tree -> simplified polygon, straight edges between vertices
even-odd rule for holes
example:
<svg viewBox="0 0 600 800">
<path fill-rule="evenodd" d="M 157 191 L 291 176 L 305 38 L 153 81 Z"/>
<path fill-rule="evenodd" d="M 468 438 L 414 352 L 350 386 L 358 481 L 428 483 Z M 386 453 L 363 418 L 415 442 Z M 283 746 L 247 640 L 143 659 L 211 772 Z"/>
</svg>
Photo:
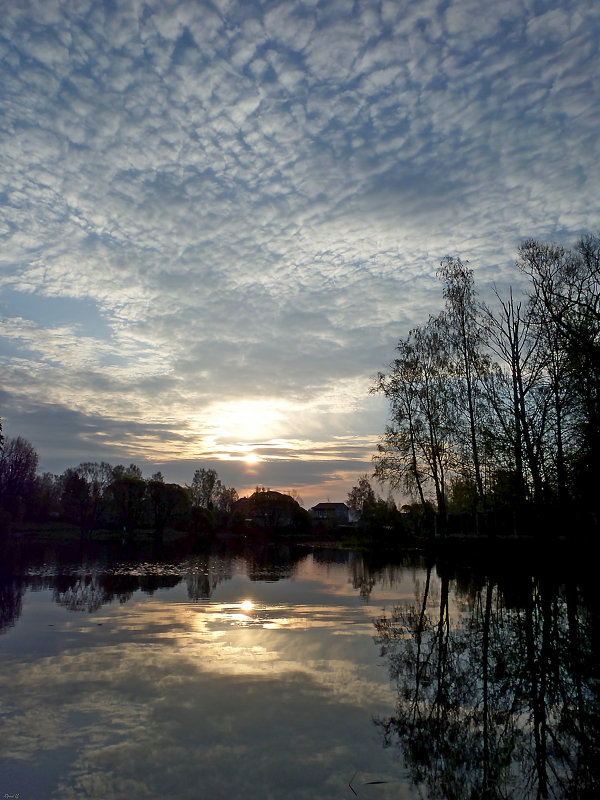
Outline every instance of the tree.
<svg viewBox="0 0 600 800">
<path fill-rule="evenodd" d="M 67 519 L 80 527 L 82 535 L 89 535 L 97 528 L 102 514 L 105 510 L 111 498 L 109 488 L 114 478 L 113 468 L 106 462 L 84 462 L 75 468 L 69 468 L 62 476 L 63 489 L 62 494 L 62 506 Z"/>
<path fill-rule="evenodd" d="M 506 380 L 496 380 L 495 384 L 488 382 L 488 390 L 494 385 L 495 392 L 487 394 L 494 407 L 505 438 L 509 442 L 513 457 L 511 466 L 520 482 L 517 500 L 522 501 L 529 495 L 540 502 L 543 492 L 543 483 L 541 466 L 548 413 L 547 405 L 548 395 L 543 389 L 544 364 L 539 336 L 531 311 L 531 305 L 515 299 L 511 289 L 508 298 L 504 300 L 496 293 L 499 306 L 498 314 L 486 308 L 486 316 L 490 346 L 505 366 Z"/>
<path fill-rule="evenodd" d="M 20 521 L 24 515 L 27 503 L 34 489 L 36 473 L 38 462 L 38 456 L 32 445 L 20 436 L 13 439 L 6 439 L 0 455 L 0 506 L 16 520 Z"/>
<path fill-rule="evenodd" d="M 347 504 L 350 509 L 356 511 L 362 516 L 367 516 L 375 507 L 377 500 L 375 493 L 370 483 L 368 476 L 365 474 L 359 478 L 358 485 L 352 488 L 348 495 Z"/>
<path fill-rule="evenodd" d="M 69 468 L 65 472 L 62 477 L 63 490 L 62 491 L 61 503 L 64 515 L 66 519 L 74 524 L 79 526 L 82 536 L 90 532 L 93 527 L 90 510 L 91 502 L 89 486 L 84 478 L 80 475 L 76 469 Z"/>
<path fill-rule="evenodd" d="M 215 509 L 222 515 L 228 515 L 232 512 L 234 503 L 238 500 L 238 493 L 235 488 L 222 485 L 219 481 L 215 491 Z"/>
<path fill-rule="evenodd" d="M 107 490 L 114 521 L 118 527 L 126 534 L 130 534 L 140 525 L 143 515 L 146 484 L 142 477 L 141 469 L 134 464 L 132 464 L 127 468 L 120 464 L 112 470 L 112 480 Z"/>
<path fill-rule="evenodd" d="M 35 479 L 33 496 L 32 501 L 32 514 L 33 518 L 39 521 L 46 521 L 53 516 L 58 517 L 61 511 L 62 481 L 61 477 L 45 471 L 42 475 L 37 475 Z"/>
<path fill-rule="evenodd" d="M 469 446 L 469 460 L 463 459 L 463 464 L 471 463 L 480 503 L 484 502 L 484 487 L 480 455 L 481 418 L 481 376 L 489 371 L 489 357 L 485 351 L 486 343 L 481 322 L 481 311 L 474 285 L 473 271 L 458 258 L 446 257 L 441 263 L 438 276 L 444 283 L 443 295 L 446 302 L 444 319 L 449 352 L 455 380 L 454 386 L 457 405 L 467 425 Z"/>
<path fill-rule="evenodd" d="M 246 521 L 250 521 L 256 526 L 276 531 L 282 528 L 293 528 L 300 530 L 308 527 L 310 523 L 308 512 L 300 506 L 298 502 L 291 496 L 268 488 L 257 486 L 254 493 L 250 497 L 238 499 L 235 511 Z"/>
<path fill-rule="evenodd" d="M 191 503 L 193 508 L 201 508 L 209 511 L 213 509 L 215 500 L 215 494 L 221 483 L 215 470 L 203 468 L 195 471 L 191 486 L 187 486 L 190 492 Z"/>
<path fill-rule="evenodd" d="M 455 477 L 450 482 L 447 499 L 447 505 L 449 513 L 458 514 L 472 513 L 476 511 L 478 502 L 480 496 L 475 482 L 465 478 Z"/>
<path fill-rule="evenodd" d="M 532 280 L 532 302 L 538 326 L 543 329 L 554 361 L 549 361 L 550 386 L 554 403 L 553 429 L 555 434 L 557 484 L 563 498 L 569 481 L 576 499 L 589 503 L 595 489 L 593 477 L 600 455 L 600 237 L 587 235 L 572 249 L 530 240 L 520 246 L 517 264 Z M 565 445 L 565 431 L 572 436 L 570 460 Z M 570 482 L 567 474 L 569 460 L 571 464 Z"/>
<path fill-rule="evenodd" d="M 186 516 L 189 508 L 189 494 L 184 488 L 176 484 L 166 484 L 160 472 L 152 476 L 151 480 L 147 482 L 146 491 L 146 496 L 149 504 L 151 520 L 154 530 L 155 538 L 160 541 L 163 536 L 165 528 L 169 523 L 174 524 Z"/>
<path fill-rule="evenodd" d="M 398 357 L 390 366 L 390 374 L 379 373 L 377 381 L 371 391 L 383 393 L 389 399 L 391 421 L 378 445 L 378 454 L 374 456 L 375 476 L 380 480 L 418 497 L 425 509 L 427 484 L 433 483 L 438 510 L 442 514 L 446 512 L 445 494 L 448 475 L 456 466 L 456 451 L 453 445 L 453 435 L 456 430 L 455 405 L 451 402 L 449 361 L 444 339 L 441 319 L 431 317 L 427 325 L 413 329 L 405 340 L 401 340 L 397 347 Z"/>
<path fill-rule="evenodd" d="M 520 246 L 517 264 L 532 280 L 534 295 L 563 335 L 568 349 L 575 353 L 584 353 L 597 371 L 600 367 L 600 236 L 588 236 L 582 238 L 572 250 L 551 244 L 528 240 Z"/>
<path fill-rule="evenodd" d="M 575 507 L 594 507 L 595 475 L 600 457 L 600 237 L 586 236 L 571 250 L 530 240 L 520 247 L 517 265 L 531 279 L 530 290 L 520 298 L 510 289 L 504 297 L 495 289 L 496 301 L 492 308 L 478 301 L 472 270 L 458 258 L 445 258 L 437 274 L 443 280 L 444 312 L 413 330 L 397 346 L 397 357 L 387 374 L 380 373 L 372 391 L 382 392 L 390 400 L 390 420 L 374 458 L 375 476 L 419 499 L 424 509 L 433 488 L 439 513 L 446 510 L 446 489 L 451 482 L 456 490 L 452 499 L 455 508 L 472 505 L 461 489 L 475 485 L 477 495 L 476 509 L 490 505 L 503 509 L 570 503 Z"/>
</svg>

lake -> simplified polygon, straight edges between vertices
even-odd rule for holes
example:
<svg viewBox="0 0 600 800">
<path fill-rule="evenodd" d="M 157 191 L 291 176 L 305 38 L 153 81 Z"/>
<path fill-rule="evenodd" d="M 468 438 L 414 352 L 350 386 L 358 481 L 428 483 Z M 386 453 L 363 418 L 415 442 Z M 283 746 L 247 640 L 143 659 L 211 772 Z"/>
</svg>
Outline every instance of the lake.
<svg viewBox="0 0 600 800">
<path fill-rule="evenodd" d="M 5 546 L 0 574 L 0 726 L 0 794 L 22 800 L 56 798 L 128 799 L 159 798 L 307 798 L 457 798 L 598 797 L 598 602 L 593 584 L 557 567 L 535 568 L 510 556 L 490 562 L 404 555 L 392 559 L 325 549 L 240 543 L 202 553 L 135 553 L 103 547 Z"/>
</svg>

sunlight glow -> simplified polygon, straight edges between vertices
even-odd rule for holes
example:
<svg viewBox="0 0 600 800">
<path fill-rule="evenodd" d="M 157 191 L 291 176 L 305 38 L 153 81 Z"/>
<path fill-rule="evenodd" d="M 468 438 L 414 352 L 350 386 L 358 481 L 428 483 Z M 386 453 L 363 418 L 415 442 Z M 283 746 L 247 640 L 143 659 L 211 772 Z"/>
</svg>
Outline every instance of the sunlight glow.
<svg viewBox="0 0 600 800">
<path fill-rule="evenodd" d="M 208 422 L 214 426 L 214 433 L 218 438 L 222 438 L 247 441 L 253 441 L 264 438 L 270 438 L 277 433 L 276 428 L 282 424 L 283 417 L 275 403 L 270 401 L 254 400 L 243 400 L 216 404 L 211 410 Z"/>
<path fill-rule="evenodd" d="M 254 607 L 254 603 L 252 601 L 248 600 L 244 600 L 240 605 L 241 610 L 247 612 L 251 611 Z"/>
<path fill-rule="evenodd" d="M 261 461 L 261 459 L 259 455 L 258 455 L 254 452 L 250 452 L 243 458 L 246 463 L 251 465 L 256 464 Z"/>
</svg>

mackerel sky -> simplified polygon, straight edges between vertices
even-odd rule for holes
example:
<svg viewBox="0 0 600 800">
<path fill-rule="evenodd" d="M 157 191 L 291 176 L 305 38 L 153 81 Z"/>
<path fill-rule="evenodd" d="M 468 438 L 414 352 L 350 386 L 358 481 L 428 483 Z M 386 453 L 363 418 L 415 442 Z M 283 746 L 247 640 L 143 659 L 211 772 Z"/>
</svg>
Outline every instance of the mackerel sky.
<svg viewBox="0 0 600 800">
<path fill-rule="evenodd" d="M 308 506 L 320 500 L 343 500 L 358 476 L 372 470 L 371 458 L 387 417 L 384 399 L 367 394 L 375 374 L 393 359 L 396 341 L 443 305 L 436 267 L 448 253 L 470 260 L 482 295 L 493 285 L 521 284 L 514 262 L 518 243 L 529 237 L 571 244 L 584 232 L 598 232 L 600 181 L 600 2 L 593 0 L 367 0 L 171 2 L 167 0 L 0 0 L 0 409 L 5 435 L 26 437 L 40 454 L 40 469 L 58 473 L 87 459 L 141 465 L 146 476 L 160 469 L 167 480 L 189 483 L 196 468 L 211 466 L 242 494 L 256 484 L 298 491 Z"/>
</svg>

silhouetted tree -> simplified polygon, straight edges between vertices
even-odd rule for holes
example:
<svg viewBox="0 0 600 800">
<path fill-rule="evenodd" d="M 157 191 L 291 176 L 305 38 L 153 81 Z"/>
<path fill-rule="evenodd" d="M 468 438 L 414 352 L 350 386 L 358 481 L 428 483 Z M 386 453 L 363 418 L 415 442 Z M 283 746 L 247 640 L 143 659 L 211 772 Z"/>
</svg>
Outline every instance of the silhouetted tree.
<svg viewBox="0 0 600 800">
<path fill-rule="evenodd" d="M 107 462 L 85 462 L 74 468 L 70 468 L 62 475 L 62 507 L 66 519 L 80 527 L 82 535 L 89 535 L 98 527 L 102 515 L 106 510 L 110 501 L 109 488 L 113 478 L 113 469 Z"/>
<path fill-rule="evenodd" d="M 352 488 L 348 494 L 347 504 L 348 508 L 355 511 L 361 516 L 368 516 L 374 509 L 376 505 L 377 499 L 376 495 L 370 483 L 368 476 L 365 474 L 359 478 L 358 484 Z"/>
<path fill-rule="evenodd" d="M 449 484 L 447 500 L 447 507 L 449 512 L 455 514 L 471 514 L 475 512 L 481 497 L 479 493 L 478 488 L 474 481 L 467 478 L 454 477 Z"/>
<path fill-rule="evenodd" d="M 389 375 L 380 373 L 372 391 L 383 393 L 390 401 L 391 421 L 380 441 L 377 454 L 374 458 L 376 477 L 383 482 L 418 496 L 425 508 L 427 485 L 433 483 L 438 511 L 445 514 L 445 496 L 447 479 L 457 463 L 452 433 L 456 430 L 456 407 L 450 400 L 450 378 L 449 359 L 440 318 L 431 318 L 426 326 L 412 330 L 406 340 L 401 340 L 397 346 L 398 358 L 391 364 Z"/>
<path fill-rule="evenodd" d="M 239 498 L 236 489 L 232 487 L 226 487 L 219 482 L 215 492 L 215 509 L 219 524 L 224 525 L 229 522 L 236 502 Z"/>
<path fill-rule="evenodd" d="M 112 478 L 107 490 L 111 513 L 116 526 L 126 534 L 131 534 L 140 524 L 143 518 L 146 485 L 139 466 L 132 464 L 127 468 L 120 464 L 112 470 Z"/>
<path fill-rule="evenodd" d="M 472 270 L 458 258 L 446 257 L 441 263 L 438 276 L 444 283 L 443 295 L 446 302 L 445 312 L 442 317 L 449 354 L 449 361 L 454 379 L 451 385 L 455 406 L 460 412 L 457 416 L 458 426 L 454 436 L 464 427 L 466 431 L 464 438 L 468 444 L 456 437 L 464 453 L 461 465 L 463 473 L 467 472 L 474 481 L 481 505 L 485 494 L 481 460 L 482 419 L 485 413 L 483 406 L 483 377 L 490 369 L 490 360 L 485 348 L 487 344 L 482 323 L 481 307 L 477 299 Z"/>
<path fill-rule="evenodd" d="M 46 521 L 53 516 L 58 517 L 61 511 L 62 483 L 61 477 L 45 471 L 42 475 L 37 475 L 34 484 L 34 490 L 31 505 L 31 515 L 35 520 L 42 521 Z"/>
<path fill-rule="evenodd" d="M 221 485 L 216 470 L 203 468 L 195 471 L 191 486 L 188 487 L 191 499 L 192 507 L 205 509 L 211 511 L 214 507 L 216 490 Z"/>
<path fill-rule="evenodd" d="M 539 332 L 534 323 L 530 304 L 515 300 L 512 290 L 505 301 L 497 295 L 500 310 L 496 313 L 487 309 L 487 317 L 490 346 L 506 367 L 505 380 L 496 380 L 493 402 L 504 436 L 509 443 L 512 451 L 512 467 L 520 481 L 519 494 L 515 499 L 521 502 L 529 495 L 539 502 L 542 498 L 543 482 L 541 466 L 548 414 L 548 394 L 543 388 L 544 362 L 540 345 Z"/>
<path fill-rule="evenodd" d="M 276 531 L 283 528 L 290 528 L 301 530 L 308 528 L 310 524 L 310 518 L 308 512 L 300 506 L 298 502 L 288 494 L 257 486 L 255 491 L 250 497 L 238 499 L 234 506 L 234 513 L 237 518 L 244 521 L 248 521 L 259 527 Z"/>
<path fill-rule="evenodd" d="M 13 521 L 20 522 L 23 518 L 30 498 L 34 490 L 38 456 L 32 445 L 20 436 L 13 439 L 6 439 L 0 455 L 0 507 L 12 517 Z"/>
<path fill-rule="evenodd" d="M 447 486 L 475 485 L 478 498 L 474 509 L 512 505 L 515 509 L 559 503 L 563 508 L 570 499 L 587 508 L 594 506 L 594 476 L 600 456 L 600 238 L 587 236 L 572 250 L 531 241 L 519 248 L 518 267 L 531 278 L 530 293 L 518 298 L 511 288 L 504 297 L 496 290 L 493 307 L 478 302 L 472 271 L 459 258 L 445 258 L 438 273 L 444 284 L 445 311 L 413 330 L 397 346 L 398 355 L 387 374 L 380 373 L 372 391 L 381 392 L 389 399 L 390 420 L 374 458 L 376 477 L 412 495 L 425 507 L 433 488 L 438 512 L 445 515 Z"/>
<path fill-rule="evenodd" d="M 562 497 L 565 493 L 565 484 L 569 484 L 578 500 L 587 504 L 595 489 L 593 477 L 600 457 L 600 236 L 586 236 L 572 249 L 530 240 L 519 248 L 518 267 L 531 278 L 533 290 L 532 297 L 536 321 L 543 331 L 554 361 L 549 361 L 550 384 L 553 390 L 557 482 Z M 570 454 L 565 451 L 563 431 L 565 427 L 573 436 Z"/>
<path fill-rule="evenodd" d="M 176 484 L 166 484 L 160 473 L 156 473 L 147 484 L 146 496 L 149 503 L 151 520 L 155 535 L 158 540 L 162 540 L 165 528 L 169 525 L 174 525 L 182 520 L 188 515 L 189 505 L 189 494 L 184 488 Z"/>
</svg>

